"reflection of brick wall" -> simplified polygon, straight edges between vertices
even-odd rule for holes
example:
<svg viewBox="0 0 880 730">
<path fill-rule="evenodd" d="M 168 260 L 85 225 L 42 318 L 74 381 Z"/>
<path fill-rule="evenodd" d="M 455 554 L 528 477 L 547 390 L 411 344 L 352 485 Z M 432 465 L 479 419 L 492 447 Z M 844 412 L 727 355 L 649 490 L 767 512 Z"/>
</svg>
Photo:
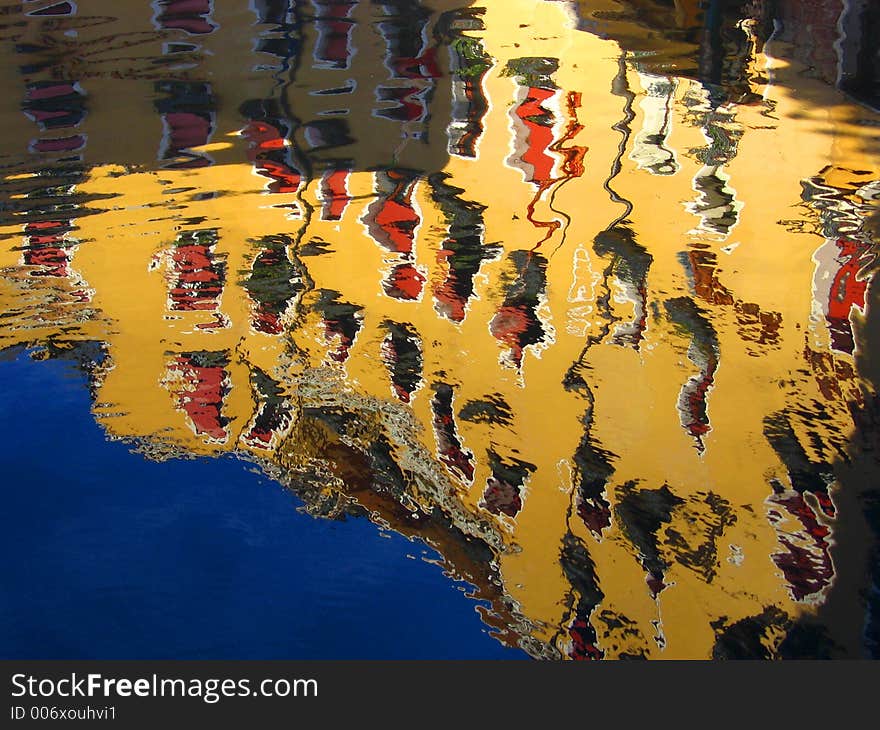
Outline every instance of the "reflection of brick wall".
<svg viewBox="0 0 880 730">
<path fill-rule="evenodd" d="M 779 0 L 777 13 L 783 24 L 782 40 L 794 44 L 794 55 L 795 59 L 809 66 L 819 78 L 829 83 L 837 83 L 839 60 L 834 46 L 838 39 L 837 23 L 844 10 L 844 0 Z"/>
<path fill-rule="evenodd" d="M 842 29 L 845 34 L 841 44 L 841 87 L 859 100 L 872 106 L 876 109 L 880 109 L 880 46 L 877 42 L 880 37 L 880 4 L 873 0 L 849 0 L 848 9 L 841 22 Z"/>
</svg>

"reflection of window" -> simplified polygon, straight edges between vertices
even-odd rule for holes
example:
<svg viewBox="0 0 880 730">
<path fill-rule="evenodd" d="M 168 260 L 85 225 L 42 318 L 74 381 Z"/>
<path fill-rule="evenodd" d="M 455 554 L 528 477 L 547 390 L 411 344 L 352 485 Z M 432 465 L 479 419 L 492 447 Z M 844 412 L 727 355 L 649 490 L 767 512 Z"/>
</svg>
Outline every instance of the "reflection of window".
<svg viewBox="0 0 880 730">
<path fill-rule="evenodd" d="M 411 122 L 422 121 L 427 118 L 427 106 L 425 100 L 426 89 L 415 86 L 400 87 L 380 86 L 376 88 L 376 99 L 381 102 L 392 102 L 394 105 L 381 107 L 374 111 L 375 116 L 399 122 Z"/>
<path fill-rule="evenodd" d="M 330 361 L 341 364 L 347 360 L 356 339 L 361 329 L 364 317 L 361 306 L 342 301 L 340 293 L 332 290 L 320 289 L 318 301 L 313 305 L 315 311 L 321 316 L 325 336 L 329 350 L 327 354 Z"/>
<path fill-rule="evenodd" d="M 432 12 L 420 4 L 411 0 L 398 0 L 394 2 L 381 2 L 385 17 L 377 26 L 386 43 L 386 65 L 396 78 L 404 78 L 408 76 L 401 73 L 407 59 L 416 59 L 424 53 L 426 48 L 427 23 Z"/>
<path fill-rule="evenodd" d="M 212 229 L 180 233 L 169 254 L 171 273 L 171 279 L 169 295 L 170 309 L 174 311 L 218 311 L 225 281 L 226 265 L 222 256 L 216 255 L 214 248 L 218 240 L 216 231 Z"/>
<path fill-rule="evenodd" d="M 285 396 L 281 385 L 260 369 L 253 368 L 250 377 L 253 392 L 258 404 L 257 410 L 248 428 L 241 438 L 251 448 L 269 449 L 285 434 L 292 422 L 291 405 Z"/>
<path fill-rule="evenodd" d="M 434 396 L 431 401 L 432 418 L 437 446 L 438 458 L 445 466 L 451 475 L 464 484 L 469 484 L 473 482 L 475 466 L 473 452 L 463 447 L 460 436 L 457 432 L 454 409 L 454 392 L 453 387 L 445 383 L 438 383 L 433 386 Z"/>
<path fill-rule="evenodd" d="M 636 163 L 639 169 L 644 169 L 655 175 L 671 175 L 676 173 L 680 167 L 676 159 L 675 152 L 666 146 L 671 133 L 672 123 L 672 111 L 675 99 L 676 80 L 651 74 L 640 73 L 639 78 L 645 93 L 639 104 L 643 114 L 641 128 L 636 134 L 633 140 L 633 147 L 629 157 Z"/>
<path fill-rule="evenodd" d="M 256 173 L 273 181 L 266 186 L 269 193 L 296 193 L 302 182 L 302 176 L 292 160 L 291 146 L 288 141 L 290 130 L 289 122 L 283 117 L 276 101 L 271 99 L 245 102 L 240 111 L 251 120 L 240 133 L 249 141 L 248 159 L 253 163 Z"/>
<path fill-rule="evenodd" d="M 51 207 L 47 205 L 45 212 L 56 211 L 60 218 L 28 222 L 24 228 L 25 243 L 22 249 L 21 264 L 33 268 L 28 275 L 39 277 L 68 278 L 76 289 L 70 293 L 79 301 L 88 301 L 92 295 L 71 265 L 75 249 L 79 241 L 69 235 L 75 228 L 73 221 L 78 205 L 70 196 L 75 194 L 77 184 L 84 180 L 84 169 L 79 165 L 69 165 L 82 160 L 81 156 L 73 154 L 85 148 L 87 135 L 69 133 L 81 124 L 86 115 L 85 103 L 86 95 L 77 82 L 55 80 L 27 83 L 22 109 L 26 117 L 36 123 L 41 132 L 50 131 L 53 136 L 31 139 L 27 151 L 65 163 L 64 168 L 53 164 L 42 172 L 43 184 L 25 191 L 24 197 L 39 200 L 47 198 L 52 201 Z M 59 3 L 32 14 L 53 16 L 73 14 L 76 10 L 75 4 Z"/>
<path fill-rule="evenodd" d="M 194 43 L 178 42 L 170 42 L 163 44 L 163 54 L 168 55 L 181 53 L 193 53 L 199 50 L 200 46 Z"/>
<path fill-rule="evenodd" d="M 350 62 L 354 52 L 351 42 L 351 37 L 355 22 L 349 18 L 356 3 L 321 0 L 311 0 L 316 12 L 315 28 L 318 34 L 313 55 L 316 68 L 333 69 L 346 69 L 350 67 Z"/>
<path fill-rule="evenodd" d="M 227 426 L 230 421 L 222 413 L 225 399 L 231 389 L 228 371 L 229 355 L 226 351 L 215 352 L 198 351 L 178 354 L 168 364 L 163 384 L 168 389 L 175 401 L 175 406 L 186 414 L 196 435 L 205 436 L 209 442 L 224 442 L 228 436 Z"/>
<path fill-rule="evenodd" d="M 381 325 L 388 332 L 381 345 L 381 357 L 390 374 L 393 394 L 404 403 L 409 403 L 414 393 L 422 384 L 423 357 L 421 339 L 413 325 L 386 320 Z"/>
<path fill-rule="evenodd" d="M 290 0 L 251 0 L 251 5 L 257 16 L 259 24 L 270 25 L 282 25 L 290 22 L 291 5 Z"/>
<path fill-rule="evenodd" d="M 26 116 L 37 124 L 41 130 L 54 129 L 79 126 L 86 114 L 85 105 L 85 94 L 76 82 L 62 81 L 42 81 L 28 84 L 22 108 Z"/>
<path fill-rule="evenodd" d="M 504 300 L 490 323 L 490 333 L 505 346 L 507 352 L 502 358 L 518 370 L 522 367 L 525 350 L 531 346 L 538 353 L 552 343 L 554 334 L 549 324 L 543 321 L 540 310 L 545 301 L 547 259 L 540 254 L 517 249 L 507 255 L 508 266 L 515 275 L 504 285 Z"/>
<path fill-rule="evenodd" d="M 476 145 L 483 131 L 483 119 L 488 110 L 488 104 L 482 82 L 491 66 L 491 59 L 485 51 L 480 39 L 465 37 L 459 37 L 450 46 L 452 77 L 452 99 L 451 122 L 448 129 L 449 139 L 448 149 L 450 153 L 463 157 L 476 157 Z"/>
<path fill-rule="evenodd" d="M 331 118 L 311 121 L 303 127 L 303 133 L 305 140 L 310 147 L 314 149 L 344 146 L 355 142 L 352 138 L 347 120 L 340 118 Z"/>
<path fill-rule="evenodd" d="M 66 235 L 72 228 L 70 221 L 42 221 L 29 223 L 25 228 L 26 244 L 22 260 L 24 265 L 39 267 L 37 271 L 31 273 L 36 276 L 67 277 L 70 273 L 70 250 L 71 242 L 66 240 Z"/>
<path fill-rule="evenodd" d="M 401 1 L 381 3 L 386 16 L 376 26 L 386 42 L 385 65 L 391 75 L 387 84 L 375 88 L 376 100 L 383 104 L 373 112 L 374 116 L 407 124 L 427 121 L 429 114 L 429 105 L 436 79 L 442 76 L 437 57 L 437 45 L 428 45 L 428 22 L 432 13 L 418 3 Z M 410 136 L 417 139 L 422 133 L 411 132 Z"/>
<path fill-rule="evenodd" d="M 371 237 L 383 248 L 395 255 L 386 262 L 392 265 L 383 283 L 383 290 L 389 297 L 409 301 L 416 301 L 420 299 L 426 276 L 415 264 L 415 248 L 416 232 L 421 222 L 421 218 L 415 208 L 412 198 L 418 175 L 411 171 L 390 169 L 376 173 L 378 198 L 369 207 L 363 220 Z"/>
<path fill-rule="evenodd" d="M 343 169 L 334 169 L 326 172 L 323 176 L 321 182 L 321 195 L 323 202 L 321 218 L 325 220 L 341 220 L 351 198 L 348 191 L 347 185 L 349 170 Z"/>
<path fill-rule="evenodd" d="M 50 6 L 36 10 L 28 11 L 27 16 L 67 16 L 76 14 L 77 10 L 76 4 L 72 2 L 61 2 Z"/>
<path fill-rule="evenodd" d="M 454 322 L 461 322 L 465 319 L 468 303 L 475 293 L 474 282 L 476 276 L 485 261 L 497 258 L 502 250 L 499 245 L 485 244 L 483 214 L 485 206 L 462 197 L 464 191 L 448 183 L 445 175 L 441 173 L 429 177 L 431 197 L 442 213 L 448 227 L 447 234 L 437 255 L 437 262 L 447 269 L 443 280 L 435 280 L 433 291 L 436 312 Z"/>
<path fill-rule="evenodd" d="M 259 240 L 259 251 L 253 261 L 249 276 L 241 283 L 254 304 L 252 325 L 256 331 L 271 335 L 280 334 L 283 329 L 282 317 L 292 302 L 304 289 L 301 272 L 288 256 L 287 251 L 292 242 L 287 235 L 270 235 Z"/>
<path fill-rule="evenodd" d="M 181 30 L 191 35 L 199 35 L 212 33 L 218 26 L 210 19 L 213 9 L 213 0 L 156 0 L 153 4 L 155 12 L 153 20 L 158 28 Z"/>
<path fill-rule="evenodd" d="M 159 160 L 169 161 L 163 166 L 174 169 L 186 169 L 208 166 L 214 162 L 208 154 L 193 151 L 193 149 L 207 144 L 214 130 L 214 99 L 210 85 L 203 83 L 173 80 L 156 83 L 156 91 L 168 95 L 154 102 L 155 107 L 160 114 L 163 124 L 163 134 L 158 155 Z"/>
</svg>

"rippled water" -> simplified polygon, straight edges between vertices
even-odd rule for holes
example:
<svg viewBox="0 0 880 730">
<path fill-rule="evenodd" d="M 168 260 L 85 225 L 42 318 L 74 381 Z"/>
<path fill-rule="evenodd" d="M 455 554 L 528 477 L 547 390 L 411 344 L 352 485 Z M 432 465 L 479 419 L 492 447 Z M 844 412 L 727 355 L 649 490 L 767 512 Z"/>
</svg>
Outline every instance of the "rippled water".
<svg viewBox="0 0 880 730">
<path fill-rule="evenodd" d="M 23 657 L 337 657 L 736 658 L 877 656 L 880 644 L 880 491 L 876 248 L 880 234 L 880 6 L 864 1 L 417 0 L 167 0 L 82 3 L 28 0 L 0 8 L 4 134 L 0 141 L 0 361 L 5 482 L 3 599 L 0 655 Z"/>
</svg>

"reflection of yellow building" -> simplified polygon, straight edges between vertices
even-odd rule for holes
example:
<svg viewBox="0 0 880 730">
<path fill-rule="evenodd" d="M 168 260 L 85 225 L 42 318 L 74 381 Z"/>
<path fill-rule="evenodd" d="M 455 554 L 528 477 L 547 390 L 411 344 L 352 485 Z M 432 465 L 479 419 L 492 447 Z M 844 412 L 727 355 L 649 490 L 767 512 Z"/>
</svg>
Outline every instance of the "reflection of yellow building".
<svg viewBox="0 0 880 730">
<path fill-rule="evenodd" d="M 698 83 L 620 64 L 616 43 L 574 30 L 566 4 L 518 1 L 485 2 L 485 13 L 425 14 L 421 45 L 400 63 L 374 6 L 313 3 L 320 22 L 306 25 L 295 77 L 258 42 L 284 36 L 218 1 L 210 33 L 187 35 L 160 28 L 149 10 L 125 51 L 71 57 L 68 68 L 95 102 L 84 122 L 88 172 L 76 186 L 69 276 L 39 277 L 21 261 L 21 223 L 4 228 L 2 344 L 100 340 L 110 355 L 98 378 L 94 412 L 110 437 L 137 441 L 150 454 L 243 452 L 302 494 L 316 515 L 355 511 L 438 546 L 450 571 L 469 579 L 492 605 L 485 618 L 502 636 L 540 656 L 706 657 L 725 630 L 748 616 L 769 616 L 763 640 L 773 649 L 791 622 L 816 610 L 832 581 L 833 467 L 852 428 L 848 405 L 861 396 L 850 352 L 835 350 L 815 300 L 817 228 L 828 209 L 803 199 L 803 180 L 845 191 L 843 206 L 859 221 L 859 195 L 878 174 L 854 109 L 817 84 L 805 90 L 832 100 L 828 108 L 804 108 L 791 91 L 797 69 L 758 55 L 752 62 L 771 68 L 780 86 L 756 87 L 765 105 L 713 107 Z M 195 85 L 209 80 L 214 101 L 201 107 L 160 107 L 157 65 Z M 107 31 L 83 22 L 77 48 Z M 109 70 L 122 56 L 132 65 L 123 80 Z M 177 144 L 202 129 L 208 137 L 196 148 Z M 121 118 L 132 124 L 131 146 L 119 142 Z M 284 116 L 292 146 L 273 135 Z M 440 144 L 448 128 L 460 144 Z M 102 108 L 119 98 L 121 113 Z M 228 68 L 253 69 L 229 78 Z"/>
</svg>

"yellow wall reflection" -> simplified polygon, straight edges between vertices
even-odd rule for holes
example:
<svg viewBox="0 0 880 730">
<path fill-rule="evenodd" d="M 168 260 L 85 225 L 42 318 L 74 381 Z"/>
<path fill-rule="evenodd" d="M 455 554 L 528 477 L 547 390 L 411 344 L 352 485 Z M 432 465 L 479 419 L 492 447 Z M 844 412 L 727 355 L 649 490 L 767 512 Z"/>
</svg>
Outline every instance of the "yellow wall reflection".
<svg viewBox="0 0 880 730">
<path fill-rule="evenodd" d="M 500 638 L 544 657 L 710 657 L 720 635 L 748 617 L 760 617 L 763 641 L 772 653 L 792 622 L 817 610 L 834 581 L 835 465 L 847 452 L 853 410 L 868 392 L 854 365 L 873 249 L 864 225 L 879 195 L 878 143 L 861 124 L 877 118 L 757 41 L 751 45 L 749 103 L 718 103 L 698 81 L 645 64 L 625 45 L 578 29 L 577 3 L 486 0 L 474 8 L 443 1 L 415 14 L 394 4 L 313 2 L 299 22 L 268 3 L 211 3 L 183 12 L 172 3 L 124 3 L 126 22 L 75 15 L 31 16 L 25 29 L 60 56 L 50 79 L 34 70 L 3 146 L 22 161 L 5 179 L 20 216 L 3 228 L 0 344 L 104 341 L 110 360 L 97 375 L 94 414 L 110 438 L 129 439 L 151 457 L 238 451 L 302 494 L 314 514 L 357 513 L 437 546 L 450 573 L 469 579 L 492 607 L 483 613 Z M 57 190 L 45 192 L 27 166 L 48 159 Z M 696 3 L 675 3 L 682 28 L 696 23 Z M 88 113 L 56 123 L 79 96 Z M 624 20 L 627 32 L 638 38 L 644 27 Z"/>
</svg>

